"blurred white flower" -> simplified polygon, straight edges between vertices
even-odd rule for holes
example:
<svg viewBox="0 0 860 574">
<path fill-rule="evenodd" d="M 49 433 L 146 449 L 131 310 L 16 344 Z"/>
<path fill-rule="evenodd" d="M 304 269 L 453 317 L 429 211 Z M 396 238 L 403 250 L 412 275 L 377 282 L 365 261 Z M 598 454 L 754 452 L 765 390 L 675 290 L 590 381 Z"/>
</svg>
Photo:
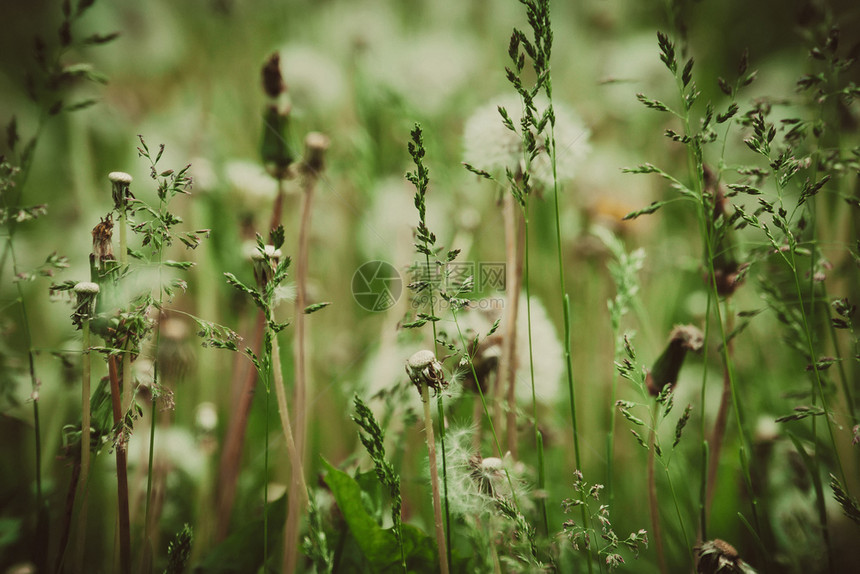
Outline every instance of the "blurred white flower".
<svg viewBox="0 0 860 574">
<path fill-rule="evenodd" d="M 397 40 L 397 46 L 385 46 L 368 54 L 367 64 L 369 73 L 374 80 L 402 97 L 422 113 L 437 113 L 443 110 L 453 97 L 473 78 L 478 66 L 477 50 L 474 45 L 461 38 L 445 34 L 435 34 Z"/>
<path fill-rule="evenodd" d="M 330 57 L 311 46 L 305 45 L 289 45 L 281 50 L 281 68 L 291 99 L 294 103 L 296 109 L 300 111 L 305 108 L 327 109 L 337 104 L 345 94 L 345 84 L 343 76 L 338 66 Z"/>
<path fill-rule="evenodd" d="M 538 298 L 532 296 L 531 301 L 531 331 L 534 360 L 535 394 L 540 402 L 553 403 L 558 399 L 561 388 L 560 384 L 564 370 L 563 349 L 555 328 L 551 321 L 545 308 Z M 531 382 L 529 352 L 528 318 L 525 294 L 520 297 L 517 325 L 517 358 L 516 391 L 517 400 L 521 402 L 531 401 Z"/>
<path fill-rule="evenodd" d="M 364 253 L 374 257 L 384 258 L 399 268 L 419 259 L 414 250 L 412 238 L 418 222 L 418 213 L 414 204 L 415 188 L 402 177 L 392 177 L 380 181 L 373 190 L 370 206 L 363 218 L 358 233 Z M 446 198 L 432 192 L 427 194 L 427 225 L 440 238 L 449 238 L 452 231 L 451 219 L 447 215 Z"/>
<path fill-rule="evenodd" d="M 565 368 L 563 360 L 563 348 L 555 328 L 544 306 L 537 297 L 531 296 L 531 324 L 535 379 L 535 394 L 540 402 L 551 403 L 559 399 L 562 388 L 561 381 Z M 516 382 L 516 400 L 525 404 L 531 402 L 531 382 L 529 352 L 528 318 L 525 293 L 519 299 L 517 326 L 516 359 L 517 363 Z M 461 313 L 457 318 L 465 336 L 486 335 L 496 318 L 501 320 L 499 332 L 503 332 L 506 319 L 504 309 L 500 316 L 495 312 L 474 310 Z"/>
<path fill-rule="evenodd" d="M 277 183 L 266 171 L 263 166 L 258 163 L 240 160 L 234 160 L 227 163 L 225 170 L 226 177 L 230 185 L 231 195 L 236 206 L 244 212 L 249 213 L 254 213 L 260 210 L 270 210 L 277 193 Z"/>
<path fill-rule="evenodd" d="M 522 171 L 524 160 L 520 122 L 523 110 L 522 102 L 518 94 L 507 94 L 495 98 L 489 103 L 477 109 L 467 121 L 464 128 L 464 160 L 475 167 L 489 172 L 503 182 L 506 168 L 515 173 Z M 580 164 L 589 151 L 589 130 L 574 112 L 562 104 L 554 103 L 556 120 L 555 129 L 555 138 L 557 149 L 557 177 L 560 182 L 572 179 L 578 173 Z M 532 163 L 530 172 L 533 178 L 545 188 L 552 189 L 553 177 L 550 158 L 545 149 L 549 134 L 549 125 L 537 139 L 537 144 L 541 151 Z M 499 106 L 504 107 L 518 131 L 514 132 L 505 126 L 498 110 Z M 540 116 L 549 104 L 545 98 L 537 97 L 535 103 Z"/>
</svg>

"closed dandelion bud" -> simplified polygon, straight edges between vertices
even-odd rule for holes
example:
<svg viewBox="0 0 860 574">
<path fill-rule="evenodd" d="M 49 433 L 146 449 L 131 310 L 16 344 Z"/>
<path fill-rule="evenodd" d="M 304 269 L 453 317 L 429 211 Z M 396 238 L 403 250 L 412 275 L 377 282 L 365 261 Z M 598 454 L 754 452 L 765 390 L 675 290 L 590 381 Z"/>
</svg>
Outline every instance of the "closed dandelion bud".
<svg viewBox="0 0 860 574">
<path fill-rule="evenodd" d="M 320 172 L 324 169 L 324 164 L 325 154 L 330 144 L 330 139 L 324 134 L 317 132 L 311 132 L 306 135 L 304 142 L 305 148 L 305 157 L 303 167 L 305 171 L 311 174 L 316 174 Z"/>
<path fill-rule="evenodd" d="M 445 379 L 441 363 L 437 360 L 435 355 L 432 351 L 426 350 L 422 350 L 413 354 L 406 362 L 406 371 L 412 382 L 417 387 L 420 393 L 424 384 L 431 388 L 437 393 L 447 387 L 448 383 Z"/>
<path fill-rule="evenodd" d="M 691 325 L 681 325 L 675 327 L 672 331 L 666 348 L 656 361 L 646 377 L 646 384 L 651 395 L 658 396 L 666 385 L 674 385 L 677 381 L 679 373 L 684 361 L 687 351 L 697 352 L 702 348 L 705 338 L 699 329 Z"/>
<path fill-rule="evenodd" d="M 75 309 L 72 315 L 72 321 L 77 328 L 81 328 L 82 322 L 91 320 L 95 316 L 96 302 L 96 298 L 100 289 L 98 283 L 86 282 L 80 282 L 75 285 L 74 289 L 77 299 Z"/>
<path fill-rule="evenodd" d="M 265 245 L 263 251 L 256 250 L 251 254 L 251 258 L 253 265 L 255 278 L 260 289 L 264 289 L 272 279 L 275 271 L 280 261 L 282 254 L 280 249 L 275 249 L 274 245 Z"/>
<path fill-rule="evenodd" d="M 700 574 L 714 574 L 718 573 L 733 574 L 755 574 L 756 571 L 742 560 L 734 547 L 723 540 L 717 539 L 704 542 L 696 548 L 699 558 L 696 571 Z"/>
<path fill-rule="evenodd" d="M 262 140 L 261 145 L 261 157 L 268 174 L 277 179 L 285 179 L 288 174 L 288 170 L 295 158 L 295 154 L 290 144 L 289 119 L 291 108 L 287 95 L 287 89 L 280 70 L 280 58 L 278 53 L 274 53 L 268 59 L 262 70 L 262 81 L 264 91 L 270 100 L 264 111 Z"/>
<path fill-rule="evenodd" d="M 272 99 L 276 99 L 286 92 L 287 88 L 282 76 L 280 68 L 280 53 L 274 52 L 268 58 L 262 69 L 262 83 L 265 94 Z"/>
<path fill-rule="evenodd" d="M 132 176 L 124 172 L 111 172 L 108 176 L 112 184 L 112 196 L 114 204 L 114 208 L 118 211 L 124 211 L 128 199 L 133 197 L 129 190 L 130 185 L 132 181 Z"/>
<path fill-rule="evenodd" d="M 285 179 L 289 172 L 289 167 L 294 162 L 295 154 L 290 144 L 289 114 L 290 110 L 289 104 L 284 105 L 268 104 L 264 112 L 263 133 L 261 147 L 261 157 L 267 172 L 276 179 Z"/>
</svg>

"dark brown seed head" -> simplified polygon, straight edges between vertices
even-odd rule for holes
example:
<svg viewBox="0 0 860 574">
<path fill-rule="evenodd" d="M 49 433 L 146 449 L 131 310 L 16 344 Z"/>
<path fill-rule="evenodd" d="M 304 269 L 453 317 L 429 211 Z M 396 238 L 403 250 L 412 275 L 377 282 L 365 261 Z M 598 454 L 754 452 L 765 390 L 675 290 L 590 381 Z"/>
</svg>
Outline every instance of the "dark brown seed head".
<svg viewBox="0 0 860 574">
<path fill-rule="evenodd" d="M 269 98 L 276 99 L 285 92 L 287 88 L 282 76 L 280 68 L 280 56 L 278 52 L 274 52 L 268 58 L 262 69 L 262 83 L 264 91 Z"/>
</svg>

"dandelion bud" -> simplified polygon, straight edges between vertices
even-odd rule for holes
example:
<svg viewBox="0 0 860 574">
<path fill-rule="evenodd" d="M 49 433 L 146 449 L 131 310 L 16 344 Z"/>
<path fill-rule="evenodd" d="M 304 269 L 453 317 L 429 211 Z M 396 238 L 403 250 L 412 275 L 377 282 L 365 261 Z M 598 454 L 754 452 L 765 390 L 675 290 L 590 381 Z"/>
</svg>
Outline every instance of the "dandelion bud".
<svg viewBox="0 0 860 574">
<path fill-rule="evenodd" d="M 283 79 L 280 67 L 280 54 L 274 51 L 269 57 L 263 67 L 261 72 L 263 89 L 266 95 L 272 99 L 276 99 L 282 94 L 286 92 L 287 87 Z"/>
<path fill-rule="evenodd" d="M 254 269 L 254 275 L 258 285 L 263 290 L 273 277 L 282 255 L 281 250 L 276 248 L 272 245 L 265 245 L 263 252 L 258 249 L 251 254 L 251 258 Z"/>
<path fill-rule="evenodd" d="M 267 60 L 262 70 L 262 82 L 264 91 L 270 100 L 264 111 L 263 132 L 261 147 L 261 156 L 266 169 L 271 176 L 277 179 L 285 179 L 288 174 L 288 169 L 295 159 L 295 154 L 290 145 L 289 118 L 291 108 L 287 95 L 287 88 L 280 69 L 280 56 L 276 51 Z"/>
<path fill-rule="evenodd" d="M 112 196 L 114 203 L 115 210 L 121 211 L 125 209 L 125 205 L 128 199 L 132 196 L 129 190 L 129 187 L 132 181 L 132 176 L 124 172 L 110 172 L 108 177 L 112 184 Z"/>
<path fill-rule="evenodd" d="M 432 351 L 426 350 L 422 350 L 413 354 L 406 362 L 406 371 L 412 382 L 420 392 L 425 384 L 437 393 L 447 387 L 448 383 L 445 379 L 441 363 L 437 360 L 435 355 Z"/>
<path fill-rule="evenodd" d="M 666 385 L 675 385 L 687 351 L 698 352 L 704 344 L 704 336 L 699 329 L 691 325 L 681 325 L 674 328 L 671 333 L 669 343 L 654 365 L 651 371 L 647 373 L 646 384 L 650 393 L 657 397 Z"/>
<path fill-rule="evenodd" d="M 89 321 L 94 317 L 96 306 L 96 297 L 100 290 L 99 284 L 90 282 L 78 282 L 74 288 L 77 298 L 75 309 L 72 318 L 73 322 L 76 327 L 80 328 L 83 321 Z"/>
<path fill-rule="evenodd" d="M 305 154 L 304 167 L 305 171 L 311 174 L 317 174 L 324 169 L 324 163 L 325 153 L 330 144 L 330 140 L 326 135 L 319 132 L 311 132 L 306 135 L 304 142 L 305 148 Z"/>
<path fill-rule="evenodd" d="M 261 147 L 261 156 L 267 172 L 276 179 L 285 179 L 289 173 L 289 168 L 295 159 L 295 154 L 290 144 L 290 129 L 289 120 L 290 108 L 289 104 L 268 104 L 264 112 L 263 133 Z"/>
</svg>

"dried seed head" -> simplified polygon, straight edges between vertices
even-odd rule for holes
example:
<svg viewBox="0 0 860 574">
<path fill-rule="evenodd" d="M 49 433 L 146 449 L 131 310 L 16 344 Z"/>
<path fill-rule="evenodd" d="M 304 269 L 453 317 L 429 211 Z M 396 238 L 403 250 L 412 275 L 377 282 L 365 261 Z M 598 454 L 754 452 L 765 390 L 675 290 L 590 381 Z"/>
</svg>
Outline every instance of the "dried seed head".
<svg viewBox="0 0 860 574">
<path fill-rule="evenodd" d="M 697 572 L 701 574 L 715 574 L 719 572 L 731 574 L 735 573 L 742 574 L 754 574 L 755 570 L 753 569 L 742 560 L 734 547 L 725 541 L 719 539 L 715 539 L 710 541 L 706 541 L 696 548 L 699 558 L 697 566 Z"/>
<path fill-rule="evenodd" d="M 497 486 L 504 478 L 504 463 L 502 459 L 494 457 L 483 458 L 477 454 L 470 459 L 469 464 L 471 471 L 470 475 L 477 485 L 480 492 L 494 498 L 497 494 Z"/>
<path fill-rule="evenodd" d="M 272 278 L 282 256 L 281 249 L 276 249 L 273 245 L 269 244 L 264 246 L 263 250 L 256 249 L 250 254 L 250 258 L 253 264 L 255 278 L 259 287 L 264 288 Z"/>
<path fill-rule="evenodd" d="M 472 365 L 480 383 L 482 392 L 486 393 L 490 391 L 490 387 L 487 383 L 490 375 L 498 371 L 502 351 L 503 335 L 496 333 L 481 340 L 472 359 Z M 471 369 L 467 369 L 463 383 L 465 389 L 475 392 L 477 392 L 477 386 Z"/>
<path fill-rule="evenodd" d="M 87 297 L 99 293 L 100 288 L 97 283 L 89 282 L 80 282 L 75 285 L 74 290 L 79 296 Z"/>
<path fill-rule="evenodd" d="M 125 204 L 128 198 L 133 197 L 129 191 L 129 187 L 133 180 L 132 176 L 124 172 L 110 172 L 108 177 L 112 184 L 112 196 L 115 209 L 120 211 L 125 208 Z"/>
<path fill-rule="evenodd" d="M 678 343 L 686 350 L 696 352 L 700 351 L 704 343 L 704 335 L 698 328 L 692 325 L 676 325 L 673 329 L 670 335 L 670 343 Z"/>
<path fill-rule="evenodd" d="M 305 137 L 304 143 L 305 147 L 305 160 L 303 166 L 305 171 L 311 174 L 317 174 L 324 169 L 324 162 L 325 154 L 330 144 L 330 140 L 326 135 L 319 132 L 310 132 Z"/>
<path fill-rule="evenodd" d="M 268 58 L 262 69 L 262 83 L 264 91 L 269 98 L 276 99 L 288 89 L 283 79 L 280 67 L 280 53 L 274 52 Z"/>
<path fill-rule="evenodd" d="M 89 282 L 80 282 L 75 285 L 74 290 L 77 297 L 75 309 L 72 315 L 72 320 L 74 325 L 80 329 L 83 321 L 91 320 L 95 316 L 96 302 L 96 297 L 100 290 L 99 284 Z"/>
<path fill-rule="evenodd" d="M 422 350 L 413 354 L 406 362 L 406 371 L 410 379 L 420 392 L 425 384 L 437 393 L 447 387 L 448 383 L 445 379 L 441 363 L 437 360 L 435 355 L 432 351 L 426 350 Z"/>
<path fill-rule="evenodd" d="M 93 245 L 92 253 L 99 261 L 103 261 L 107 259 L 114 259 L 114 255 L 112 249 L 112 232 L 113 224 L 111 214 L 108 214 L 105 218 L 101 219 L 99 223 L 92 229 Z"/>
<path fill-rule="evenodd" d="M 657 397 L 666 385 L 675 385 L 687 351 L 699 352 L 704 344 L 704 336 L 699 329 L 691 325 L 678 325 L 673 328 L 667 346 L 646 376 L 646 384 L 651 395 Z"/>
</svg>

